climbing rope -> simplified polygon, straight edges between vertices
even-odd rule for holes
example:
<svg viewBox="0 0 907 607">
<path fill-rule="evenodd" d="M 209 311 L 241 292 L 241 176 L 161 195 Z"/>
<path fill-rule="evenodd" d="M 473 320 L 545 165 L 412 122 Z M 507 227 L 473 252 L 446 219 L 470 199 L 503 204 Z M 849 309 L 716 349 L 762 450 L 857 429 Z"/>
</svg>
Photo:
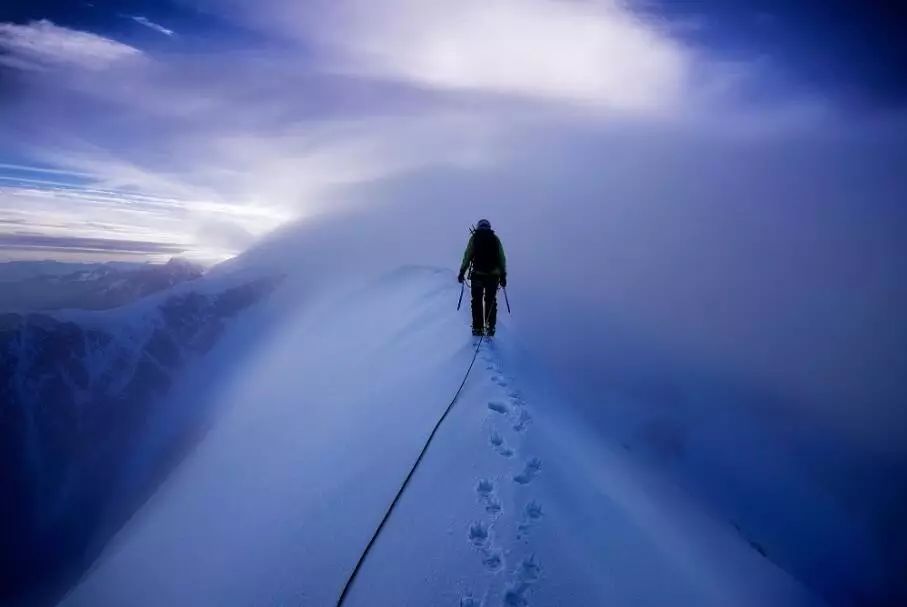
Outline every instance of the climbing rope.
<svg viewBox="0 0 907 607">
<path fill-rule="evenodd" d="M 346 582 L 336 604 L 337 607 L 342 606 L 367 556 L 389 518 L 393 510 L 403 494 L 439 428 L 459 397 L 464 387 L 477 358 L 481 346 L 485 338 L 484 334 L 477 342 L 472 359 L 456 392 L 430 433 L 422 449 L 400 487 L 353 569 Z M 490 311 L 486 311 L 486 325 Z"/>
</svg>

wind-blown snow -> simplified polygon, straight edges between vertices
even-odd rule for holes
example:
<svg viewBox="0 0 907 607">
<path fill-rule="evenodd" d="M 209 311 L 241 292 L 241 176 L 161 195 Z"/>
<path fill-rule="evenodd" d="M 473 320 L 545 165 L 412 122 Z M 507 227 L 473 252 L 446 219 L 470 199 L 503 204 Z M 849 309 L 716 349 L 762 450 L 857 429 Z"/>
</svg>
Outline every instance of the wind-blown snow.
<svg viewBox="0 0 907 607">
<path fill-rule="evenodd" d="M 333 605 L 345 580 L 435 422 L 454 393 L 473 354 L 464 316 L 453 311 L 458 289 L 449 270 L 409 267 L 321 288 L 302 299 L 297 288 L 288 288 L 271 311 L 288 315 L 278 334 L 226 383 L 204 397 L 219 402 L 220 418 L 193 452 L 109 546 L 93 570 L 61 603 L 69 607 L 105 605 Z M 679 490 L 652 475 L 623 452 L 588 432 L 574 415 L 575 410 L 512 342 L 506 324 L 495 342 L 484 345 L 463 392 L 357 578 L 347 605 L 540 605 L 573 604 L 807 605 L 818 602 L 799 583 L 755 550 L 727 521 L 712 518 Z"/>
</svg>

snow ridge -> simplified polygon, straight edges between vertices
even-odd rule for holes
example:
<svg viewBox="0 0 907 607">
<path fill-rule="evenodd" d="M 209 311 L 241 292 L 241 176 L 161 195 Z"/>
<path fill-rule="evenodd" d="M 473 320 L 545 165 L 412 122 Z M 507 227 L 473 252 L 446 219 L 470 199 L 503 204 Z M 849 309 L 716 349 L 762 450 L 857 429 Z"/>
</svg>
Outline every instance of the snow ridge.
<svg viewBox="0 0 907 607">
<path fill-rule="evenodd" d="M 212 394 L 222 414 L 194 450 L 112 542 L 91 571 L 61 604 L 65 607 L 187 605 L 331 605 L 409 469 L 475 353 L 466 316 L 454 312 L 459 289 L 451 271 L 428 268 L 402 268 L 391 273 L 362 277 L 362 282 L 328 288 L 303 304 L 289 299 L 274 307 L 289 311 L 279 333 Z M 625 451 L 590 434 L 572 412 L 576 410 L 518 348 L 505 318 L 494 341 L 481 346 L 480 359 L 373 548 L 348 596 L 347 605 L 526 607 L 533 605 L 681 604 L 709 606 L 822 605 L 803 585 L 753 549 L 728 522 L 715 519 L 684 494 L 638 465 Z M 280 289 L 281 296 L 292 297 L 294 289 Z"/>
</svg>

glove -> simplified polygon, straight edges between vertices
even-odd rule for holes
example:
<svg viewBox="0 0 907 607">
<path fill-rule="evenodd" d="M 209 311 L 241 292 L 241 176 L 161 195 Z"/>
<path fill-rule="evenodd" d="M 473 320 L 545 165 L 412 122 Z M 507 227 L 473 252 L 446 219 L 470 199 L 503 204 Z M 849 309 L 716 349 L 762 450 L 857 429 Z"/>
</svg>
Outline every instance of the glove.
<svg viewBox="0 0 907 607">
<path fill-rule="evenodd" d="M 502 275 L 500 279 L 500 284 L 502 288 L 506 288 L 507 284 L 507 277 L 506 275 Z"/>
<path fill-rule="evenodd" d="M 463 283 L 465 278 L 464 272 L 461 271 L 458 275 L 457 279 L 459 283 Z"/>
</svg>

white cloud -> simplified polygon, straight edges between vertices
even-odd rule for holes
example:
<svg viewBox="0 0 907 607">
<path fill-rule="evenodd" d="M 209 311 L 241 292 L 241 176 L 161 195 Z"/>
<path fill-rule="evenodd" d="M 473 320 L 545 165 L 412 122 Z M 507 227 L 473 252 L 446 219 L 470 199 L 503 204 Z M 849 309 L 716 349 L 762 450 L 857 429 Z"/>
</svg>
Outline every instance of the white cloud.
<svg viewBox="0 0 907 607">
<path fill-rule="evenodd" d="M 691 52 L 664 32 L 615 0 L 589 1 L 541 0 L 462 0 L 442 3 L 417 0 L 387 0 L 380 3 L 364 0 L 341 0 L 323 5 L 316 21 L 300 13 L 303 9 L 281 2 L 271 6 L 271 26 L 304 38 L 314 38 L 324 45 L 339 70 L 348 73 L 398 80 L 438 89 L 501 93 L 581 104 L 629 113 L 661 113 L 681 103 L 693 61 Z"/>
<path fill-rule="evenodd" d="M 205 164 L 195 167 L 195 174 L 221 191 L 254 207 L 268 207 L 288 218 L 318 213 L 337 202 L 337 192 L 345 188 L 432 166 L 476 167 L 487 166 L 493 162 L 489 156 L 498 134 L 493 123 L 472 116 L 457 114 L 433 114 L 401 117 L 370 118 L 328 121 L 311 124 L 303 123 L 286 128 L 283 134 L 233 134 L 213 137 L 192 150 L 191 156 L 205 159 Z"/>
<path fill-rule="evenodd" d="M 47 167 L 5 163 L 0 163 L 0 171 L 4 170 L 27 174 L 41 174 L 64 175 L 74 177 L 90 177 L 91 175 L 87 173 Z"/>
<path fill-rule="evenodd" d="M 40 20 L 24 25 L 9 23 L 0 23 L 0 62 L 8 66 L 24 69 L 45 69 L 49 67 L 75 67 L 94 70 L 105 68 L 127 59 L 141 56 L 141 51 L 133 47 L 93 33 L 58 26 L 47 20 Z"/>
<path fill-rule="evenodd" d="M 161 251 L 151 251 L 148 255 L 153 259 L 168 258 L 172 245 L 178 245 L 185 255 L 211 261 L 223 259 L 239 252 L 257 236 L 273 229 L 287 219 L 263 209 L 220 201 L 214 193 L 207 199 L 170 197 L 144 193 L 135 190 L 106 187 L 109 182 L 125 179 L 131 182 L 139 181 L 144 172 L 136 168 L 130 169 L 119 163 L 108 165 L 100 160 L 94 164 L 107 174 L 95 177 L 89 185 L 28 178 L 6 178 L 0 175 L 0 236 L 26 233 L 31 236 L 67 239 L 115 239 L 125 247 L 130 242 L 153 243 L 161 246 Z M 150 185 L 166 184 L 166 178 L 147 172 L 143 179 Z M 0 258 L 20 256 L 21 251 L 7 249 L 0 250 Z M 173 183 L 173 188 L 183 191 L 194 190 L 188 186 Z M 90 164 L 89 160 L 76 158 L 84 167 Z M 203 190 L 194 188 L 199 195 Z"/>
<path fill-rule="evenodd" d="M 134 21 L 161 34 L 172 37 L 175 33 L 174 31 L 154 22 L 143 16 L 131 16 L 130 18 Z"/>
</svg>

